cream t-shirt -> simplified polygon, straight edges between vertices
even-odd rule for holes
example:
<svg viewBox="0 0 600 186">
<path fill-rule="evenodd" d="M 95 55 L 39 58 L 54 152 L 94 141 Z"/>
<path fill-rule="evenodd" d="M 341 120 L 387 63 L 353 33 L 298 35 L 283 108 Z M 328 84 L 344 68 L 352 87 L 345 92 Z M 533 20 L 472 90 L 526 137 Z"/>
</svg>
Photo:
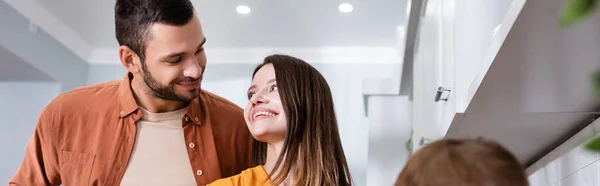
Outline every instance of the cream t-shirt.
<svg viewBox="0 0 600 186">
<path fill-rule="evenodd" d="M 142 108 L 143 117 L 136 123 L 137 131 L 135 142 L 132 154 L 124 176 L 121 183 L 122 186 L 163 186 L 167 185 L 172 186 L 195 186 L 196 184 L 193 170 L 189 158 L 183 132 L 182 119 L 185 113 L 186 108 L 175 111 L 163 113 L 152 113 Z"/>
</svg>

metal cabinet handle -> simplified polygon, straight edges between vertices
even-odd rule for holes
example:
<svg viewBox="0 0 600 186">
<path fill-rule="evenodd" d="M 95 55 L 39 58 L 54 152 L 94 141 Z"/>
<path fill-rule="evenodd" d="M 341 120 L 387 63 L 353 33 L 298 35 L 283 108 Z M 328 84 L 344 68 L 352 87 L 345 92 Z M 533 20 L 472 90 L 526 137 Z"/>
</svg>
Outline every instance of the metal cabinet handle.
<svg viewBox="0 0 600 186">
<path fill-rule="evenodd" d="M 440 100 L 445 101 L 449 100 L 448 99 L 448 97 L 444 98 L 441 98 L 444 91 L 445 92 L 451 92 L 451 90 L 449 89 L 447 89 L 441 86 L 439 86 L 436 94 L 435 101 L 435 102 L 439 102 Z"/>
<path fill-rule="evenodd" d="M 424 145 L 430 142 L 431 142 L 431 140 L 427 138 L 421 137 L 420 140 L 419 144 L 422 145 Z"/>
</svg>

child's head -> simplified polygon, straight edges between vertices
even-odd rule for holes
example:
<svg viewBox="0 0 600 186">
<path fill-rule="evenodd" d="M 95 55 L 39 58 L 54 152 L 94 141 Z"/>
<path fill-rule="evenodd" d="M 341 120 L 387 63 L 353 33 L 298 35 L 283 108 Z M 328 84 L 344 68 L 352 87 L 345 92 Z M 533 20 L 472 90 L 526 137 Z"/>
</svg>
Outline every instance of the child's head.
<svg viewBox="0 0 600 186">
<path fill-rule="evenodd" d="M 442 139 L 424 146 L 411 157 L 400 174 L 396 182 L 395 186 L 528 186 L 528 180 L 524 169 L 513 154 L 499 144 L 494 142 L 480 139 Z"/>
</svg>

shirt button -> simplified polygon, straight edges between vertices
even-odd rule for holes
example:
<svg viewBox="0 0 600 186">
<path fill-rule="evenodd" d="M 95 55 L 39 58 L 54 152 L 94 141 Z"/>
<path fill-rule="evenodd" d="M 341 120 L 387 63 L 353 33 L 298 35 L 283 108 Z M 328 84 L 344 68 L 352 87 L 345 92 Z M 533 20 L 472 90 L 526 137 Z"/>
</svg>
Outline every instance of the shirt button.
<svg viewBox="0 0 600 186">
<path fill-rule="evenodd" d="M 195 117 L 195 121 L 198 122 L 199 120 L 199 118 L 197 117 Z"/>
<path fill-rule="evenodd" d="M 195 146 L 195 144 L 193 143 L 189 143 L 189 147 L 191 148 L 194 148 Z"/>
<path fill-rule="evenodd" d="M 202 176 L 203 175 L 203 171 L 201 170 L 197 170 L 197 172 L 196 172 L 198 176 Z"/>
<path fill-rule="evenodd" d="M 188 122 L 189 121 L 189 117 L 186 116 L 185 118 L 185 122 Z"/>
<path fill-rule="evenodd" d="M 120 114 L 123 115 L 125 114 L 125 111 L 121 111 Z"/>
</svg>

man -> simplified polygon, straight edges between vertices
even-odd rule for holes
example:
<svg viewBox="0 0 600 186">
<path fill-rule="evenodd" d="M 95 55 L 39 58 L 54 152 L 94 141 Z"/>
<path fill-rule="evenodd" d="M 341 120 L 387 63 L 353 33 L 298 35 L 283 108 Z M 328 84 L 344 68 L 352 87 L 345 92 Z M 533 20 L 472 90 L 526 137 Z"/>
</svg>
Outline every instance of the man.
<svg viewBox="0 0 600 186">
<path fill-rule="evenodd" d="M 222 98 L 200 89 L 201 80 L 206 64 L 206 57 L 203 46 L 206 41 L 198 18 L 189 0 L 117 0 L 115 7 L 116 36 L 120 45 L 119 54 L 121 62 L 129 71 L 123 80 L 80 88 L 60 95 L 41 112 L 38 124 L 28 145 L 23 163 L 13 178 L 9 181 L 9 185 L 64 185 L 68 186 L 99 185 L 205 185 L 219 178 L 231 176 L 253 166 L 251 157 L 253 140 L 244 122 L 241 108 Z"/>
</svg>

